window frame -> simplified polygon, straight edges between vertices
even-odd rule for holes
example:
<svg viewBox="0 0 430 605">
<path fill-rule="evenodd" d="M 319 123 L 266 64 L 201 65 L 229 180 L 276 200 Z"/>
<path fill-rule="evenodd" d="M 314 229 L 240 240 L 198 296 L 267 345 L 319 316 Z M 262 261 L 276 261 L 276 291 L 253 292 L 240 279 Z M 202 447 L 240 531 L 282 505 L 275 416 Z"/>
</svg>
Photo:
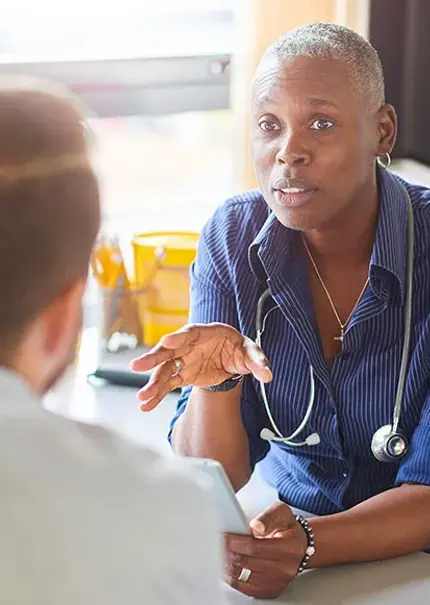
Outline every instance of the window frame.
<svg viewBox="0 0 430 605">
<path fill-rule="evenodd" d="M 231 54 L 220 54 L 167 57 L 71 61 L 29 62 L 0 62 L 0 75 L 30 75 L 60 81 L 83 99 L 100 118 L 108 118 L 135 115 L 151 116 L 192 111 L 224 109 L 230 107 L 230 72 Z"/>
</svg>

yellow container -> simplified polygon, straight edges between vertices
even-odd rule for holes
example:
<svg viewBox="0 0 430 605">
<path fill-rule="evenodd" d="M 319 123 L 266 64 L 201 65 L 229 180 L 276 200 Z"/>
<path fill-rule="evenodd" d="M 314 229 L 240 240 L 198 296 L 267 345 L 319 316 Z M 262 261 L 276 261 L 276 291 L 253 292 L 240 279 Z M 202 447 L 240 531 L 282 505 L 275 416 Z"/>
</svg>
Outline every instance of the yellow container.
<svg viewBox="0 0 430 605">
<path fill-rule="evenodd" d="M 196 256 L 199 234 L 192 232 L 155 232 L 139 234 L 132 240 L 136 286 L 142 292 L 138 297 L 138 308 L 140 321 L 143 331 L 143 338 L 145 346 L 154 346 L 163 335 L 178 329 L 187 323 L 189 310 L 189 269 Z"/>
</svg>

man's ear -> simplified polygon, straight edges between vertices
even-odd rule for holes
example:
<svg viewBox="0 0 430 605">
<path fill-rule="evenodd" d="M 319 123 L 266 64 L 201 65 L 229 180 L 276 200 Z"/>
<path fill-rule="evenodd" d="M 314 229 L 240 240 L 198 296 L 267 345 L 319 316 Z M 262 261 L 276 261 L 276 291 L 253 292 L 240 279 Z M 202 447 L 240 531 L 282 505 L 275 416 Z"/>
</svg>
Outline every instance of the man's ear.
<svg viewBox="0 0 430 605">
<path fill-rule="evenodd" d="M 71 282 L 51 304 L 44 314 L 45 336 L 45 349 L 49 354 L 61 353 L 62 349 L 70 347 L 76 337 L 76 333 L 82 323 L 82 301 L 85 290 L 86 283 L 86 279 L 82 278 Z"/>
<path fill-rule="evenodd" d="M 397 115 L 393 106 L 389 104 L 385 104 L 378 112 L 378 132 L 379 136 L 378 139 L 377 156 L 384 156 L 386 153 L 391 154 L 395 144 L 397 135 Z"/>
</svg>

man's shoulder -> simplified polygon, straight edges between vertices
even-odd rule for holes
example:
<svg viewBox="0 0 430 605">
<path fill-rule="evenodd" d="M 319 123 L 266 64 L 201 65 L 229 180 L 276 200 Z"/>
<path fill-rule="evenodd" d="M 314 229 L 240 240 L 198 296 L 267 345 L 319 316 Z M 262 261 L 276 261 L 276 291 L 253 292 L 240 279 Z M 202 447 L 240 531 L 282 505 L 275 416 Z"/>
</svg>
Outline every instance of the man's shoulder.
<svg viewBox="0 0 430 605">
<path fill-rule="evenodd" d="M 168 497 L 171 492 L 180 491 L 184 499 L 192 500 L 196 491 L 194 484 L 173 458 L 165 457 L 150 449 L 128 441 L 118 434 L 98 425 L 89 424 L 58 416 L 48 411 L 43 410 L 33 416 L 25 418 L 14 417 L 3 420 L 0 432 L 0 481 L 10 462 L 17 471 L 17 481 L 21 481 L 24 490 L 39 489 L 43 482 L 49 483 L 49 491 L 75 492 L 84 486 L 87 496 L 97 498 L 97 493 L 106 495 L 118 489 L 128 490 L 138 498 L 140 494 L 147 504 L 162 497 Z M 29 479 L 41 472 L 40 482 L 33 482 Z"/>
<path fill-rule="evenodd" d="M 5 510 L 15 510 L 21 501 L 38 503 L 40 522 L 44 522 L 48 531 L 54 510 L 59 508 L 67 518 L 70 527 L 78 527 L 85 509 L 85 514 L 104 525 L 122 523 L 125 531 L 131 531 L 155 540 L 158 533 L 168 539 L 180 541 L 182 535 L 181 520 L 192 523 L 203 531 L 203 521 L 211 518 L 210 499 L 205 487 L 195 481 L 184 461 L 173 456 L 165 456 L 148 448 L 126 440 L 122 436 L 103 427 L 61 417 L 47 411 L 28 420 L 16 418 L 0 424 L 0 483 L 2 491 L 2 504 Z M 132 529 L 134 524 L 141 523 L 142 518 L 153 519 L 153 526 Z"/>
<path fill-rule="evenodd" d="M 20 602 L 67 603 L 105 603 L 109 604 L 149 602 L 159 604 L 202 603 L 206 586 L 216 595 L 220 557 L 215 536 L 216 517 L 208 495 L 182 467 L 181 462 L 131 443 L 101 427 L 84 424 L 40 411 L 27 418 L 11 417 L 0 423 L 0 479 L 2 503 L 0 556 L 4 562 L 11 561 L 10 574 L 3 570 L 2 591 L 8 598 L 20 594 Z M 15 570 L 9 555 L 11 548 L 17 553 L 24 569 L 30 569 L 26 583 L 13 582 Z M 165 575 L 170 578 L 175 592 L 165 591 Z M 83 576 L 89 579 L 82 587 Z M 37 543 L 37 563 L 34 547 Z"/>
</svg>

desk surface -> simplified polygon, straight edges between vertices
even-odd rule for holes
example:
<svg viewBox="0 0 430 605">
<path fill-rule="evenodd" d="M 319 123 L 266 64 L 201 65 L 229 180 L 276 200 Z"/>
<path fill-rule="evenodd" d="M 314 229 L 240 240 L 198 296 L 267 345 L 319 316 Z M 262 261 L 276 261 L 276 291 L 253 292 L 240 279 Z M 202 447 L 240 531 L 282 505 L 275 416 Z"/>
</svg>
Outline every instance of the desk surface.
<svg viewBox="0 0 430 605">
<path fill-rule="evenodd" d="M 430 602 L 430 554 L 418 553 L 409 556 L 387 561 L 307 571 L 294 581 L 283 596 L 275 602 L 288 605 L 425 605 Z M 237 495 L 249 519 L 253 517 L 277 500 L 277 493 L 260 479 L 259 474 L 255 473 L 248 485 Z M 265 601 L 251 600 L 226 586 L 226 595 L 227 605 L 266 604 L 274 601 Z"/>
<path fill-rule="evenodd" d="M 388 561 L 339 567 L 327 569 L 312 570 L 301 575 L 290 585 L 285 594 L 274 602 L 287 605 L 425 605 L 430 602 L 430 555 L 421 553 Z M 248 598 L 226 587 L 226 597 L 228 605 L 243 605 L 251 602 Z M 267 605 L 268 601 L 252 600 L 257 605 Z"/>
</svg>

